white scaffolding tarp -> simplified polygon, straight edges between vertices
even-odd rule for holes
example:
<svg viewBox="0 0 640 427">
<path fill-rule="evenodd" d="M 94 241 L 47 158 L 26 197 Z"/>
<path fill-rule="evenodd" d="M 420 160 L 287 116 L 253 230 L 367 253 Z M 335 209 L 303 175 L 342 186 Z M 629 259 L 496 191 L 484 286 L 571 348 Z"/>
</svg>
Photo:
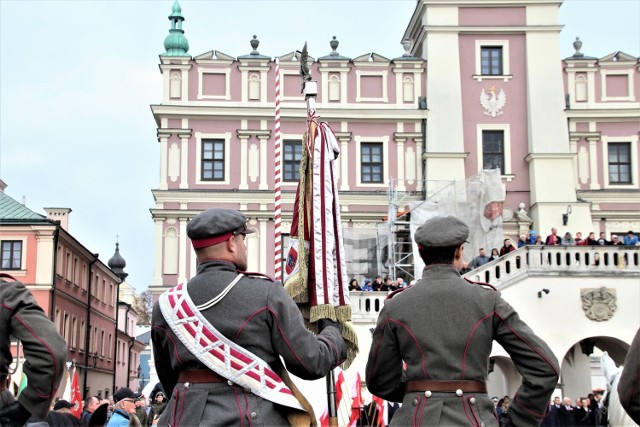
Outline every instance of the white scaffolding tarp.
<svg viewBox="0 0 640 427">
<path fill-rule="evenodd" d="M 411 236 L 427 220 L 436 216 L 454 216 L 468 224 L 470 231 L 468 241 L 464 252 L 467 263 L 477 256 L 480 248 L 484 248 L 488 257 L 493 247 L 499 250 L 503 243 L 503 231 L 502 224 L 503 206 L 505 198 L 505 189 L 501 179 L 500 169 L 483 171 L 474 177 L 463 181 L 456 181 L 439 190 L 426 200 L 410 203 L 411 217 Z M 417 245 L 413 241 L 413 249 L 415 264 L 415 275 L 417 279 L 421 278 L 424 266 L 418 252 Z"/>
</svg>

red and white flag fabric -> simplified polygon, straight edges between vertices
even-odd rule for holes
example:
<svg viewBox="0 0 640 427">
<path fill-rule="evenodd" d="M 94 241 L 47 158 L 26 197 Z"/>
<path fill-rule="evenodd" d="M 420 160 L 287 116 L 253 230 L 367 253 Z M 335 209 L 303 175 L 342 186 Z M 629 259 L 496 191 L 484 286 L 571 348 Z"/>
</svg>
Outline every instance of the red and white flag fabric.
<svg viewBox="0 0 640 427">
<path fill-rule="evenodd" d="M 372 398 L 372 403 L 376 404 L 377 408 L 377 413 L 378 417 L 375 425 L 382 427 L 387 425 L 386 417 L 387 419 L 387 414 L 386 407 L 387 409 L 386 401 L 374 395 Z"/>
<path fill-rule="evenodd" d="M 308 129 L 303 142 L 303 153 L 300 165 L 300 176 L 294 208 L 289 247 L 285 269 L 285 286 L 289 294 L 298 304 L 305 319 L 313 324 L 324 317 L 342 323 L 342 333 L 347 345 L 347 358 L 343 365 L 345 369 L 351 364 L 358 351 L 357 337 L 351 321 L 351 312 L 343 240 L 339 198 L 336 180 L 335 161 L 339 154 L 339 145 L 334 134 L 328 125 L 322 122 L 318 123 L 314 110 L 310 110 L 308 118 Z"/>
<path fill-rule="evenodd" d="M 80 390 L 78 374 L 76 369 L 74 366 L 71 384 L 71 392 L 70 403 L 75 404 L 71 411 L 75 417 L 80 418 L 83 409 L 82 400 L 82 395 Z"/>
<path fill-rule="evenodd" d="M 357 426 L 359 420 L 361 415 L 361 411 L 363 407 L 362 390 L 362 385 L 361 378 L 359 373 L 357 373 L 357 377 L 354 383 L 351 395 L 353 396 L 351 407 L 351 413 L 348 425 L 348 427 L 353 427 Z"/>
<path fill-rule="evenodd" d="M 351 425 L 350 420 L 351 419 L 352 403 L 351 394 L 345 379 L 344 373 L 341 368 L 337 368 L 333 371 L 337 373 L 336 378 L 335 391 L 336 389 L 336 403 L 338 422 L 340 426 Z M 321 426 L 329 426 L 329 419 L 328 408 L 325 409 L 319 419 Z"/>
<path fill-rule="evenodd" d="M 71 373 L 69 369 L 67 369 L 67 377 L 64 390 L 61 399 L 65 400 L 70 402 L 71 398 Z"/>
</svg>

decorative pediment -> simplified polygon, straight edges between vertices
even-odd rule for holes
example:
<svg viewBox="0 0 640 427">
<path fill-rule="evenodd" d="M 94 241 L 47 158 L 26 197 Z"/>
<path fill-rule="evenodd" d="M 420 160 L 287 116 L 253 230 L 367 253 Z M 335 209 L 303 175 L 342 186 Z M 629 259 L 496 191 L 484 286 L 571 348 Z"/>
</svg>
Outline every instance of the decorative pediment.
<svg viewBox="0 0 640 427">
<path fill-rule="evenodd" d="M 617 51 L 603 57 L 599 59 L 599 62 L 637 62 L 638 58 L 632 56 L 621 51 Z"/>
<path fill-rule="evenodd" d="M 380 55 L 373 52 L 371 52 L 357 57 L 353 59 L 353 62 L 382 62 L 387 63 L 391 62 L 391 60 L 385 57 Z"/>
<path fill-rule="evenodd" d="M 214 60 L 233 61 L 236 59 L 235 58 L 231 56 L 216 50 L 212 50 L 210 51 L 202 54 L 195 57 L 194 56 L 194 60 Z"/>
</svg>

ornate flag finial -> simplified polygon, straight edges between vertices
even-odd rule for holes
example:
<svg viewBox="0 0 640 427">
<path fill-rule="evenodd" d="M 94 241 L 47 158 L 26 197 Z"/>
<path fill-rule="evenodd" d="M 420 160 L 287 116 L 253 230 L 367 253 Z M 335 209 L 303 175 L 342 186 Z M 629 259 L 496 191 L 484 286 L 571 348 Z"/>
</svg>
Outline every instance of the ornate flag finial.
<svg viewBox="0 0 640 427">
<path fill-rule="evenodd" d="M 301 93 L 305 92 L 304 91 L 304 87 L 305 83 L 312 80 L 308 63 L 308 56 L 307 43 L 306 41 L 300 53 L 300 74 L 302 83 L 301 84 Z"/>
</svg>

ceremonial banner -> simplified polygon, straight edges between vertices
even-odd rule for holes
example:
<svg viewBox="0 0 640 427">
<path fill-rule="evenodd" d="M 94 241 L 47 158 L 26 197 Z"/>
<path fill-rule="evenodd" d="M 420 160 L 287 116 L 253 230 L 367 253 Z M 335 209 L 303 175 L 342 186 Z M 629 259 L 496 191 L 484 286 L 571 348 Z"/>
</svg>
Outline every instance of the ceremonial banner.
<svg viewBox="0 0 640 427">
<path fill-rule="evenodd" d="M 358 351 L 357 337 L 351 321 L 351 310 L 345 264 L 339 199 L 335 174 L 335 161 L 339 153 L 339 145 L 333 132 L 326 123 L 318 123 L 314 111 L 309 111 L 309 126 L 303 142 L 303 153 L 300 165 L 300 179 L 296 195 L 287 261 L 285 268 L 285 287 L 290 295 L 299 306 L 303 315 L 308 322 L 313 323 L 323 318 L 327 318 L 342 324 L 342 334 L 347 344 L 347 358 L 343 365 L 345 369 L 351 364 Z"/>
</svg>

